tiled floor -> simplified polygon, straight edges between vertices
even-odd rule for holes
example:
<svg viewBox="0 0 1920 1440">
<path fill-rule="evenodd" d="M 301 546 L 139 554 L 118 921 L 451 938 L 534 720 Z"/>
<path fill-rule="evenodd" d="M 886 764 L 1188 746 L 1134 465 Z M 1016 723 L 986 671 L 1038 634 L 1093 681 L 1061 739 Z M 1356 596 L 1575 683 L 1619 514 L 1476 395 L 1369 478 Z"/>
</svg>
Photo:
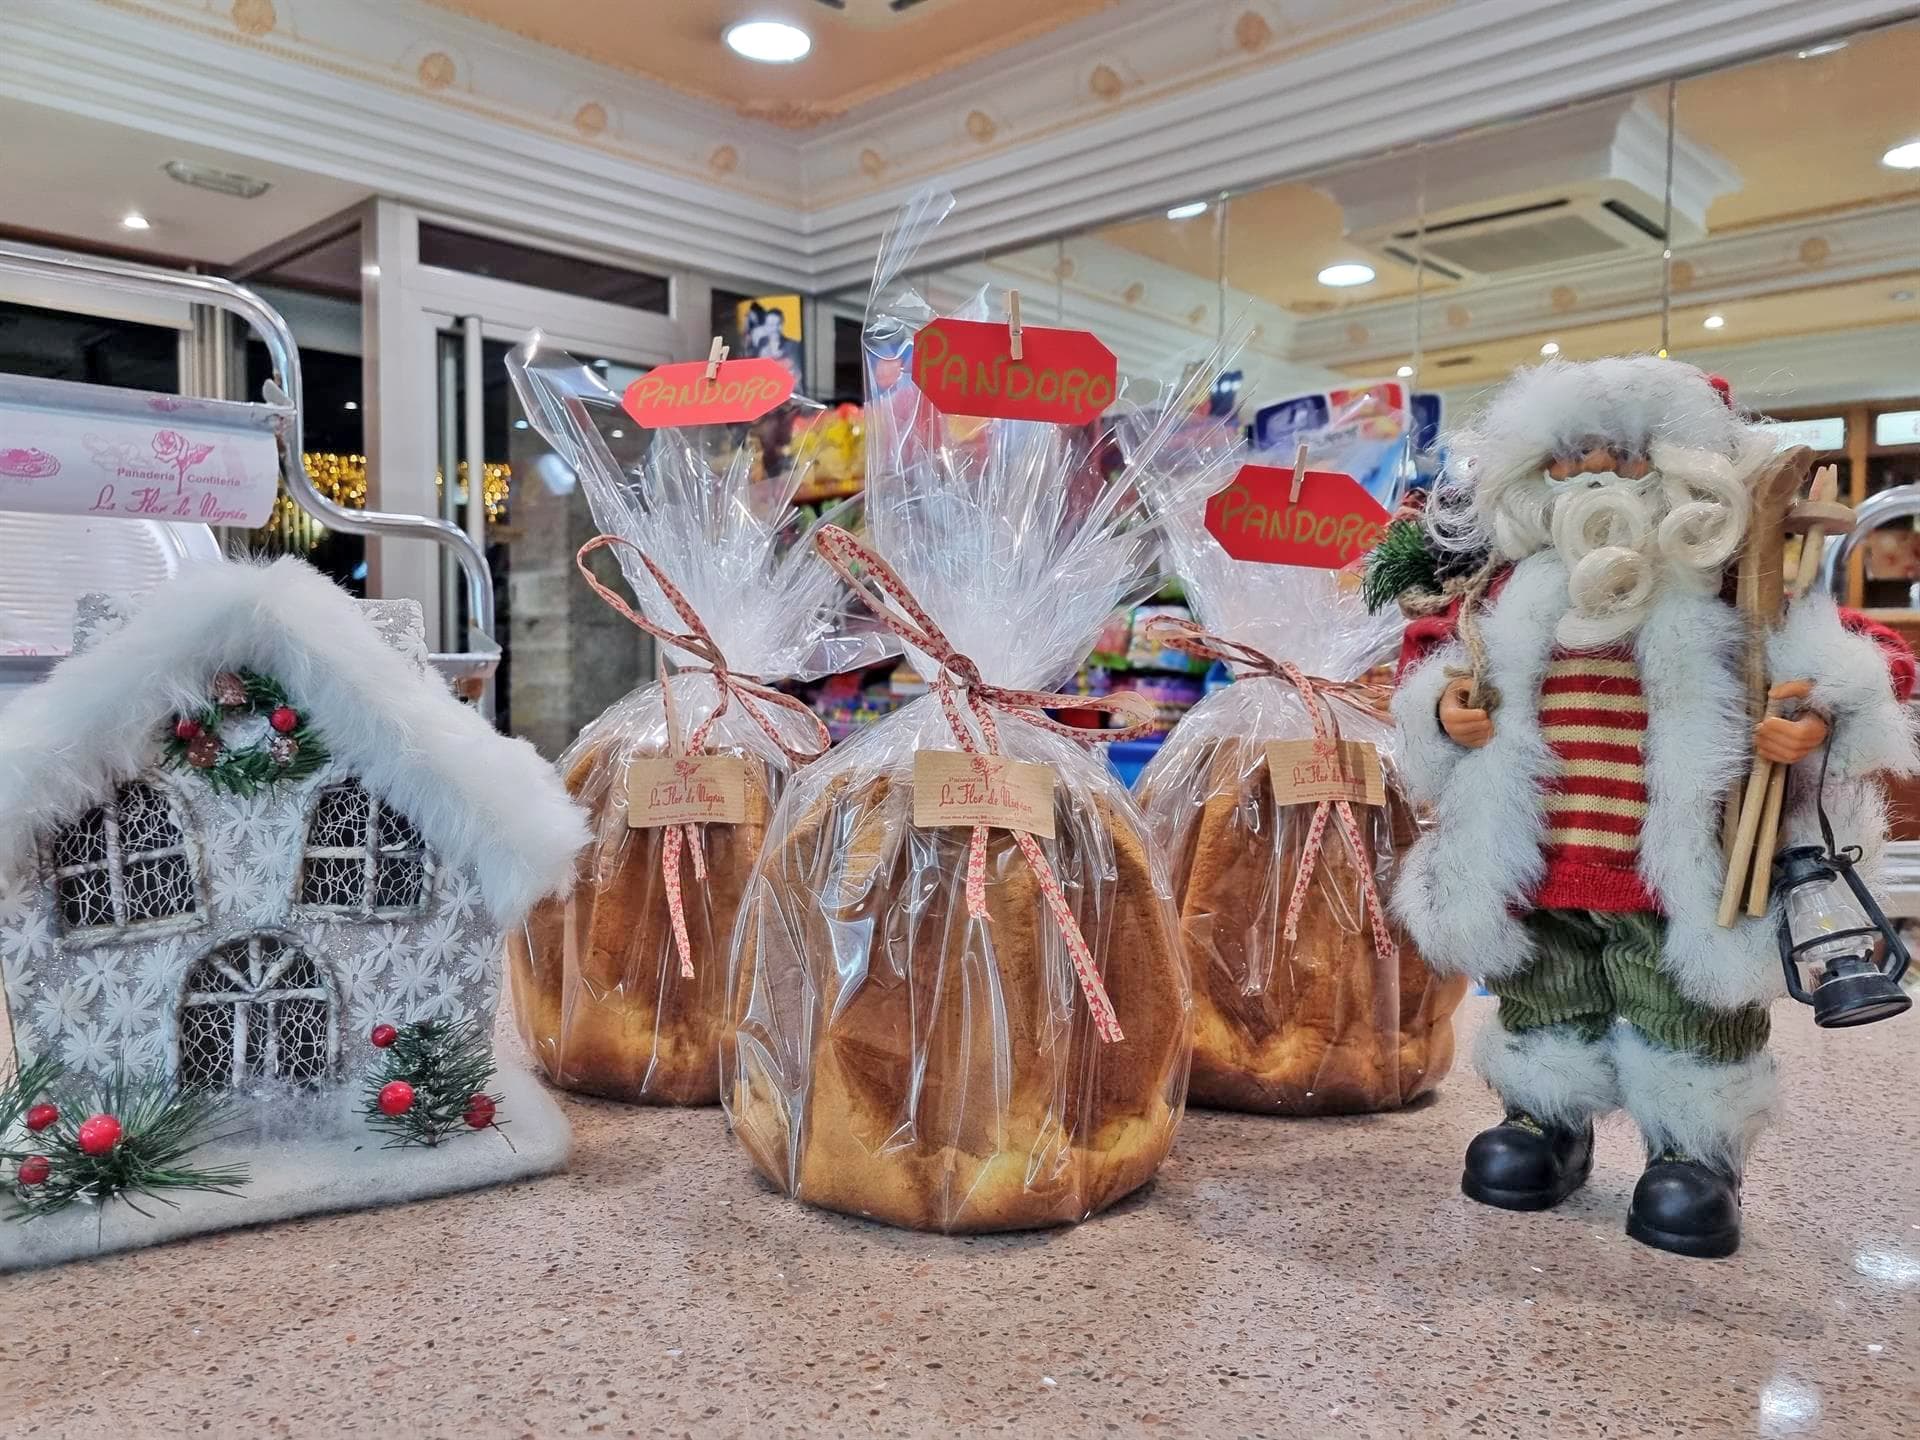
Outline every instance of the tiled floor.
<svg viewBox="0 0 1920 1440">
<path fill-rule="evenodd" d="M 1778 1029 L 1790 1114 L 1749 1177 L 1746 1248 L 1731 1262 L 1686 1261 L 1638 1247 L 1621 1232 L 1639 1154 L 1625 1127 L 1606 1132 L 1592 1184 L 1559 1212 L 1523 1217 L 1473 1206 L 1456 1192 L 1461 1148 L 1494 1107 L 1470 1075 L 1450 1079 L 1436 1102 L 1396 1116 L 1305 1123 L 1194 1113 L 1157 1185 L 1108 1216 L 1049 1234 L 962 1241 L 910 1234 L 799 1209 L 756 1183 L 713 1112 L 655 1112 L 573 1100 L 577 1161 L 563 1177 L 393 1210 L 328 1217 L 0 1279 L 0 1435 L 597 1435 L 602 1434 L 1408 1436 L 1920 1435 L 1920 1016 L 1829 1035 L 1781 1006 Z"/>
</svg>

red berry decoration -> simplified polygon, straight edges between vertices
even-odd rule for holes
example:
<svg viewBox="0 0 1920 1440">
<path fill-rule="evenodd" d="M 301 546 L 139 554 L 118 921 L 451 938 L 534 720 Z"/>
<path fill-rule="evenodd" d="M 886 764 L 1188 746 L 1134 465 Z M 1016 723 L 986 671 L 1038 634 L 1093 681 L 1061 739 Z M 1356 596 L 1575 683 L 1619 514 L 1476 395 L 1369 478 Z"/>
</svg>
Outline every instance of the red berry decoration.
<svg viewBox="0 0 1920 1440">
<path fill-rule="evenodd" d="M 391 1047 L 398 1038 L 398 1031 L 392 1024 L 381 1023 L 374 1026 L 370 1034 L 370 1042 L 374 1047 L 383 1049 Z"/>
<path fill-rule="evenodd" d="M 95 1157 L 102 1157 L 110 1153 L 122 1138 L 122 1125 L 116 1117 L 105 1113 L 92 1116 L 80 1125 L 77 1136 L 78 1144 L 83 1153 Z"/>
<path fill-rule="evenodd" d="M 288 734 L 298 727 L 300 720 L 298 713 L 290 706 L 280 706 L 273 710 L 270 716 L 270 723 L 273 729 L 282 734 Z"/>
<path fill-rule="evenodd" d="M 182 717 L 176 720 L 174 727 L 174 733 L 177 738 L 183 741 L 191 741 L 199 737 L 203 732 L 203 727 L 199 720 L 189 717 Z"/>
<path fill-rule="evenodd" d="M 484 1093 L 477 1093 L 470 1097 L 464 1116 L 465 1122 L 469 1127 L 477 1130 L 486 1128 L 494 1122 L 497 1106 L 492 1097 Z"/>
<path fill-rule="evenodd" d="M 382 1113 L 388 1116 L 398 1116 L 410 1110 L 414 1102 L 414 1089 L 407 1081 L 395 1080 L 383 1086 L 379 1093 L 378 1104 Z"/>
<path fill-rule="evenodd" d="M 21 1186 L 36 1186 L 43 1183 L 49 1178 L 51 1171 L 50 1162 L 46 1156 L 36 1154 L 27 1156 L 19 1162 L 16 1178 Z"/>
<path fill-rule="evenodd" d="M 27 1110 L 24 1123 L 29 1131 L 36 1133 L 43 1131 L 58 1120 L 60 1111 L 54 1104 L 42 1102 L 32 1106 Z"/>
</svg>

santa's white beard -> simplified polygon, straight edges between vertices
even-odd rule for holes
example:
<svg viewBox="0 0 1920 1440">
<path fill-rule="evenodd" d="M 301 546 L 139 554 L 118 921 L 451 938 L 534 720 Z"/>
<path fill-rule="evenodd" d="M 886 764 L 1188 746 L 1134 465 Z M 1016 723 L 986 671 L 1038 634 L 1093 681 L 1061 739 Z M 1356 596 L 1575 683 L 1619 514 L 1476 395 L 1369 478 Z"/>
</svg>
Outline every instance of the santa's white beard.
<svg viewBox="0 0 1920 1440">
<path fill-rule="evenodd" d="M 1647 617 L 1656 599 L 1671 585 L 1709 594 L 1719 588 L 1723 570 L 1743 539 L 1750 511 L 1745 477 L 1751 468 L 1708 453 L 1655 447 L 1652 471 L 1638 479 L 1612 473 L 1580 475 L 1556 482 L 1539 473 L 1513 477 L 1480 500 L 1491 509 L 1495 532 L 1511 559 L 1551 545 L 1567 564 L 1570 605 L 1555 634 L 1562 645 L 1582 649 L 1610 645 L 1632 634 Z"/>
</svg>

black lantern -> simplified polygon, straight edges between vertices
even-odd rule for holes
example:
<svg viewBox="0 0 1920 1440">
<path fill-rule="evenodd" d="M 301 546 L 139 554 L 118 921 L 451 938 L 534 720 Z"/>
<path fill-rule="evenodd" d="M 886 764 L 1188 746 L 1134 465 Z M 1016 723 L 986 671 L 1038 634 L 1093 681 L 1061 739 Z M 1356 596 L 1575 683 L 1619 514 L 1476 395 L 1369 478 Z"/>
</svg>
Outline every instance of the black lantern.
<svg viewBox="0 0 1920 1440">
<path fill-rule="evenodd" d="M 1785 849 L 1775 861 L 1775 885 L 1781 896 L 1778 940 L 1789 994 L 1814 1008 L 1817 1025 L 1832 1028 L 1860 1025 L 1895 1016 L 1911 1008 L 1912 1001 L 1899 984 L 1910 960 L 1908 951 L 1858 875 L 1849 853 L 1814 844 Z M 1877 947 L 1884 946 L 1881 959 L 1875 960 Z"/>
</svg>

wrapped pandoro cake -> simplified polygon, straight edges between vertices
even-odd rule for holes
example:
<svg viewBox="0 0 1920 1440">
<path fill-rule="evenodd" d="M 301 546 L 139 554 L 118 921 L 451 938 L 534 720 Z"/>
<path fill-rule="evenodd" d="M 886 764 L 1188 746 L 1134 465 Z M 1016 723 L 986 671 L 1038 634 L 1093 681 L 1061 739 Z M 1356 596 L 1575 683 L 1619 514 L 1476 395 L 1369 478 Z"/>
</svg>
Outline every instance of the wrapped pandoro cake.
<svg viewBox="0 0 1920 1440">
<path fill-rule="evenodd" d="M 1464 979 L 1435 977 L 1384 905 L 1401 861 L 1421 825 L 1401 783 L 1383 695 L 1359 681 L 1398 641 L 1397 616 L 1369 616 L 1352 574 L 1231 559 L 1204 527 L 1201 508 L 1188 505 L 1167 524 L 1168 541 L 1199 623 L 1161 630 L 1167 642 L 1228 663 L 1237 678 L 1183 716 L 1137 784 L 1138 799 L 1171 863 L 1182 940 L 1194 987 L 1195 1047 L 1190 1096 L 1197 1105 L 1306 1116 L 1397 1108 L 1434 1089 L 1453 1063 L 1452 1015 L 1464 995 Z"/>
<path fill-rule="evenodd" d="M 883 657 L 888 646 L 835 634 L 844 606 L 837 580 L 809 543 L 791 502 L 807 471 L 806 447 L 780 477 L 760 476 L 743 425 L 654 429 L 637 472 L 624 471 L 600 436 L 601 426 L 632 426 L 593 370 L 531 341 L 509 360 L 509 371 L 536 426 L 578 475 L 603 536 L 582 550 L 582 577 L 629 620 L 655 636 L 675 674 L 630 692 L 586 727 L 557 763 L 568 790 L 588 812 L 593 835 L 568 895 L 539 904 L 507 943 L 511 992 L 521 1035 L 553 1084 L 644 1104 L 714 1104 L 719 1099 L 720 1051 L 729 1026 L 728 952 L 738 912 L 776 800 L 793 769 L 827 747 L 827 733 L 810 711 L 765 682 Z M 596 577 L 585 561 L 594 547 L 612 552 L 635 599 L 632 606 Z"/>
<path fill-rule="evenodd" d="M 1048 708 L 1094 704 L 1132 720 L 1151 710 L 1133 698 L 1088 702 L 1050 693 L 1078 668 L 1108 613 L 1157 584 L 1149 519 L 1140 512 L 1133 473 L 1156 462 L 1175 425 L 1148 435 L 1116 472 L 1101 467 L 1116 441 L 1110 428 L 942 415 L 904 372 L 903 355 L 932 315 L 916 295 L 889 287 L 913 247 L 898 228 L 885 251 L 868 324 L 868 530 L 859 538 L 827 528 L 816 538 L 868 607 L 902 638 L 929 691 L 797 775 L 781 799 L 746 901 L 734 967 L 735 1030 L 726 1097 L 734 1130 L 760 1172 L 802 1202 L 899 1225 L 952 1232 L 1029 1228 L 1082 1220 L 1143 1185 L 1163 1161 L 1183 1110 L 1192 1014 L 1166 867 L 1139 811 L 1089 737 L 1047 717 Z M 1171 412 L 1204 396 L 1211 376 L 1196 374 L 1182 396 L 1142 386 L 1130 403 Z"/>
</svg>

